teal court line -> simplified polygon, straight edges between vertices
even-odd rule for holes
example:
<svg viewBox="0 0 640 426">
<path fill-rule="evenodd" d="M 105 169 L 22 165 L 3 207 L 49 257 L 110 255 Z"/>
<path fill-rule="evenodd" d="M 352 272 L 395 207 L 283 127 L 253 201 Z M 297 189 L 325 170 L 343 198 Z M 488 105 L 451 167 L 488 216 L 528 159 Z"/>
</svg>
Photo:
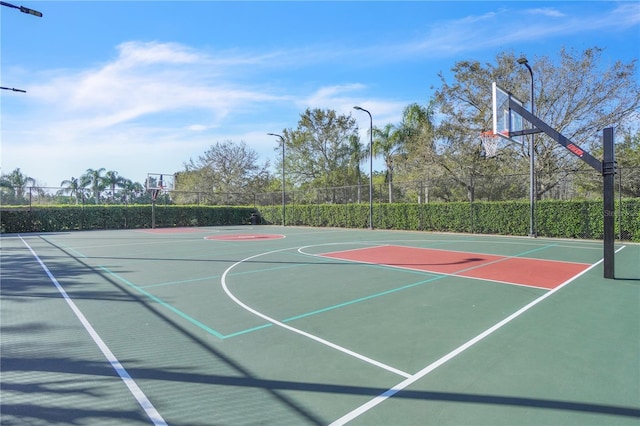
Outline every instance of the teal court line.
<svg viewBox="0 0 640 426">
<path fill-rule="evenodd" d="M 209 327 L 201 322 L 190 316 L 166 302 L 134 284 L 123 277 L 103 266 L 98 267 L 111 276 L 122 282 L 154 301 L 158 303 L 194 325 L 211 334 L 221 339 L 225 339 L 225 336 L 217 331 Z"/>
<path fill-rule="evenodd" d="M 139 286 L 131 282 L 104 266 L 100 266 L 101 269 L 110 275 L 134 289 L 138 292 L 153 300 L 199 328 L 216 337 L 222 340 L 246 334 L 264 329 L 273 326 L 270 323 L 242 330 L 225 335 L 190 316 L 156 296 L 143 289 L 166 285 L 172 285 L 218 278 L 219 275 L 190 280 L 186 280 L 155 284 L 144 286 Z M 447 277 L 449 275 L 438 275 L 431 278 L 374 294 L 338 304 L 284 319 L 283 322 L 292 322 L 296 320 L 316 315 L 352 305 L 425 284 Z M 301 266 L 307 266 L 304 264 L 282 266 L 274 267 L 236 273 L 231 275 L 242 275 L 258 273 Z M 521 256 L 555 246 L 557 244 L 551 244 L 526 251 L 513 257 Z M 78 256 L 82 258 L 87 258 L 84 254 L 66 245 L 56 243 L 68 250 L 73 252 Z M 402 269 L 403 271 L 421 275 L 433 275 L 433 273 L 424 272 L 407 269 Z M 397 271 L 399 268 L 383 265 L 370 265 L 375 267 Z M 294 251 L 295 256 L 307 257 L 307 256 Z M 349 261 L 341 261 L 344 263 L 352 263 Z"/>
<path fill-rule="evenodd" d="M 101 269 L 110 275 L 163 306 L 194 325 L 222 340 L 246 334 L 267 328 L 274 325 L 269 323 L 228 334 L 223 334 L 199 321 L 171 305 L 160 298 L 148 292 L 143 287 L 138 286 L 105 267 L 100 265 Z M 359 303 L 436 281 L 451 276 L 451 274 L 440 275 L 439 274 L 428 279 L 409 284 L 399 287 L 352 300 L 287 318 L 281 321 L 285 323 L 327 312 Z M 258 273 L 299 266 L 307 266 L 303 264 L 282 266 L 238 273 L 232 275 L 241 275 Z M 555 246 L 557 244 L 551 244 L 531 249 L 514 256 L 506 256 L 504 259 L 523 256 Z M 382 265 L 371 265 L 379 268 L 395 270 L 400 270 L 421 275 L 434 275 L 434 273 L 416 271 Z M 344 261 L 344 263 L 352 263 L 349 261 Z"/>
<path fill-rule="evenodd" d="M 151 284 L 137 287 L 141 288 L 150 288 L 162 286 L 174 285 L 193 282 L 213 279 L 222 277 L 220 275 L 213 275 L 215 276 L 210 276 L 187 280 L 174 281 L 170 282 Z M 264 272 L 267 271 L 290 268 L 302 266 L 307 266 L 300 264 L 294 264 L 296 265 L 291 265 L 275 267 L 242 272 L 235 273 L 230 275 L 244 275 Z"/>
</svg>

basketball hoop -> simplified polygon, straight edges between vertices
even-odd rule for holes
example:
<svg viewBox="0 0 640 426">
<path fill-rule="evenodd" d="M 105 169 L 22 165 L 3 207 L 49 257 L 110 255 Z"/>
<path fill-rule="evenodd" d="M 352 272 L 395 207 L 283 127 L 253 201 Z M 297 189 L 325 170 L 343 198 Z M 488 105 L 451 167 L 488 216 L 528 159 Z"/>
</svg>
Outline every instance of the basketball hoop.
<svg viewBox="0 0 640 426">
<path fill-rule="evenodd" d="M 499 140 L 498 136 L 491 131 L 485 131 L 480 134 L 480 138 L 483 146 L 486 158 L 494 158 L 497 154 Z"/>
<path fill-rule="evenodd" d="M 156 201 L 158 194 L 162 191 L 159 189 L 154 189 L 150 191 L 151 193 L 151 195 L 152 201 Z"/>
</svg>

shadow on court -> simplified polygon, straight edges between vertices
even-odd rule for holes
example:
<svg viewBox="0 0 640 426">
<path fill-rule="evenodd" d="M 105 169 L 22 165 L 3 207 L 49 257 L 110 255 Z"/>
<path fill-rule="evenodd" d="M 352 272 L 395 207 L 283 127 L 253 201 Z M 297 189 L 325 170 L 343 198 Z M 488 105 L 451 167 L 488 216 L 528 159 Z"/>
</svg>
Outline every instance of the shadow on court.
<svg viewBox="0 0 640 426">
<path fill-rule="evenodd" d="M 3 395 L 0 424 L 58 423 L 73 424 L 98 423 L 149 424 L 146 415 L 131 399 L 114 370 L 96 351 L 92 344 L 65 357 L 65 347 L 85 332 L 68 319 L 70 315 L 61 296 L 30 253 L 17 246 L 2 248 L 2 315 L 20 315 L 14 322 L 2 321 L 1 391 Z M 88 259 L 137 260 L 159 260 L 175 262 L 208 262 L 233 263 L 238 259 L 193 259 L 162 257 L 96 256 L 83 258 L 58 245 L 43 239 L 61 255 L 41 255 L 44 261 L 74 300 L 99 303 L 104 302 L 103 309 L 108 310 L 111 303 L 135 305 L 136 309 L 145 311 L 140 317 L 154 317 L 171 331 L 166 337 L 180 336 L 183 346 L 174 348 L 175 343 L 167 342 L 166 347 L 176 351 L 174 367 L 156 366 L 143 356 L 120 359 L 130 375 L 146 389 L 153 390 L 156 383 L 169 383 L 177 394 L 187 384 L 224 389 L 215 397 L 229 405 L 217 418 L 199 417 L 197 403 L 190 415 L 179 417 L 168 415 L 168 423 L 181 425 L 278 423 L 324 425 L 336 419 L 335 414 L 302 403 L 294 396 L 298 393 L 374 397 L 388 391 L 386 387 L 261 378 L 247 365 L 226 351 L 221 342 L 204 338 L 151 300 L 102 270 L 90 264 Z M 394 395 L 394 399 L 405 401 L 448 402 L 499 407 L 518 407 L 619 416 L 628 419 L 640 419 L 640 409 L 626 406 L 555 399 L 516 397 L 506 395 L 410 390 L 404 390 Z M 225 373 L 211 373 L 188 363 L 188 353 L 203 351 L 211 364 Z M 348 262 L 320 259 L 310 261 L 250 260 L 246 264 L 325 264 L 350 266 Z M 156 396 L 159 411 L 173 403 L 170 396 Z M 280 412 L 277 423 L 268 413 L 275 405 Z M 59 317 L 51 315 L 55 306 L 65 313 Z M 260 399 L 254 394 L 243 394 L 243 390 L 259 391 Z M 455 263 L 475 262 L 481 258 L 468 258 Z M 93 291 L 86 283 L 99 282 Z M 203 395 L 192 395 L 199 404 Z M 30 312 L 22 312 L 28 305 Z M 406 419 L 414 425 L 415 419 Z M 150 346 L 149 353 L 157 350 Z"/>
</svg>

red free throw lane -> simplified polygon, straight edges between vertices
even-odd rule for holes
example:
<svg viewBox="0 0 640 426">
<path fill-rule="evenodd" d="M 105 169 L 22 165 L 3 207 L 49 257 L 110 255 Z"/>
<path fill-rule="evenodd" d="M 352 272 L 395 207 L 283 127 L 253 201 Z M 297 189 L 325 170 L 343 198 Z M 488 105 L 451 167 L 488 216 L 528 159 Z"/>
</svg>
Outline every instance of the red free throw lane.
<svg viewBox="0 0 640 426">
<path fill-rule="evenodd" d="M 586 269 L 591 265 L 586 264 L 534 259 L 508 257 L 476 253 L 418 248 L 390 245 L 327 253 L 320 255 L 325 257 L 384 265 L 401 268 L 490 280 L 510 284 L 529 286 L 552 289 Z"/>
</svg>

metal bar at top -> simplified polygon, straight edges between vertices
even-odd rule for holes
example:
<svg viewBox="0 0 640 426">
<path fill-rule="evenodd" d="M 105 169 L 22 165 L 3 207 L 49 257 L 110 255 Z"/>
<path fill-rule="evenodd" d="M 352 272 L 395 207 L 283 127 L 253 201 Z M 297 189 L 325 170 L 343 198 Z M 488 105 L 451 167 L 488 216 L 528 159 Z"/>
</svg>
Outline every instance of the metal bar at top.
<svg viewBox="0 0 640 426">
<path fill-rule="evenodd" d="M 536 116 L 528 111 L 516 102 L 509 98 L 509 108 L 513 110 L 530 122 L 530 123 L 550 137 L 600 173 L 602 173 L 603 169 L 602 162 L 594 157 L 588 152 L 584 150 L 554 129 L 549 126 Z"/>
</svg>

